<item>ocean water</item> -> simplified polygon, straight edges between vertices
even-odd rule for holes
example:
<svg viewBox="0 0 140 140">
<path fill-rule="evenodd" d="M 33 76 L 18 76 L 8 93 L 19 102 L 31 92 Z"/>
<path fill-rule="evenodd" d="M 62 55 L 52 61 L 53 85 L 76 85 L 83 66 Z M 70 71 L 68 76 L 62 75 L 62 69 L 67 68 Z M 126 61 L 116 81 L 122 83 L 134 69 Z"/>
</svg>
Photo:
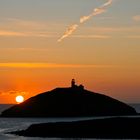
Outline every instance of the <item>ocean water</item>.
<svg viewBox="0 0 140 140">
<path fill-rule="evenodd" d="M 19 130 L 25 129 L 32 124 L 41 123 L 54 122 L 71 121 L 84 120 L 93 119 L 97 119 L 97 117 L 88 118 L 88 117 L 86 118 L 0 118 L 0 140 L 46 140 L 44 139 L 51 140 L 64 140 L 67 138 L 32 138 L 19 136 L 8 134 L 5 133 L 8 132 Z M 13 105 L 6 105 L 0 104 L 0 113 L 7 108 L 8 108 Z M 140 113 L 140 104 L 129 104 L 132 106 L 136 109 L 136 111 Z M 94 139 L 81 139 L 84 140 L 96 140 Z M 70 138 L 68 139 L 66 140 L 74 140 Z M 74 139 L 77 140 L 82 140 L 80 139 Z M 100 118 L 102 118 L 101 116 Z"/>
</svg>

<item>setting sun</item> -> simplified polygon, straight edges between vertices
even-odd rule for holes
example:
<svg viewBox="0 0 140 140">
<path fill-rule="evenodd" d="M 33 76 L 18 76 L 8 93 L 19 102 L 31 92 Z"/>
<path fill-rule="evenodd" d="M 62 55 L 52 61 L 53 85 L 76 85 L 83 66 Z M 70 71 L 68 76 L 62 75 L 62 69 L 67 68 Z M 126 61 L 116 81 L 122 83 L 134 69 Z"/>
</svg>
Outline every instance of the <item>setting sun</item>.
<svg viewBox="0 0 140 140">
<path fill-rule="evenodd" d="M 18 103 L 22 103 L 24 101 L 24 97 L 20 95 L 18 96 L 16 96 L 16 102 Z"/>
</svg>

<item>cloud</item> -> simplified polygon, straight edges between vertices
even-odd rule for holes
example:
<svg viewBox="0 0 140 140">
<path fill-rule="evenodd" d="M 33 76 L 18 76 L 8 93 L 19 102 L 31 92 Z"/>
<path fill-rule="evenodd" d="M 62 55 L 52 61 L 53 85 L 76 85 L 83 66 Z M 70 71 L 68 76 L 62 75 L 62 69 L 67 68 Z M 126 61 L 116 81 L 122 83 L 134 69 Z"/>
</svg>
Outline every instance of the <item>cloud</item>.
<svg viewBox="0 0 140 140">
<path fill-rule="evenodd" d="M 45 51 L 49 51 L 50 49 L 49 48 L 35 47 L 28 47 L 24 46 L 26 47 L 10 47 L 0 48 L 1 51 L 8 52 L 18 52 L 19 54 L 20 51 L 26 53 L 27 52 L 31 52 L 32 54 L 35 50 L 35 52 L 40 52 L 41 53 Z"/>
<path fill-rule="evenodd" d="M 109 33 L 117 33 L 121 32 L 125 34 L 126 33 L 130 33 L 130 34 L 134 33 L 138 33 L 140 32 L 140 28 L 138 27 L 132 26 L 131 28 L 129 27 L 101 27 L 95 26 L 97 27 L 83 27 L 81 34 L 83 31 L 83 33 L 88 32 L 86 33 L 90 32 L 94 32 L 95 33 L 94 35 L 90 34 L 91 35 L 87 34 L 85 35 L 83 34 L 73 35 L 70 37 L 74 38 L 97 39 L 107 39 L 111 38 L 111 34 Z M 0 30 L 0 36 L 7 37 L 31 37 L 48 38 L 57 38 L 58 36 L 58 34 L 52 33 L 43 32 L 35 31 L 29 32 L 23 31 L 25 32 L 16 31 L 4 30 Z M 62 41 L 65 38 L 72 34 L 78 27 L 79 26 L 75 25 L 68 28 L 67 32 L 69 32 L 63 35 L 63 37 L 58 41 Z M 139 38 L 138 35 L 136 36 L 132 36 L 128 38 Z"/>
<path fill-rule="evenodd" d="M 59 39 L 58 38 L 58 42 L 60 42 L 65 38 L 72 34 L 78 27 L 80 25 L 75 24 L 71 26 L 66 30 L 66 31 L 63 36 Z"/>
<path fill-rule="evenodd" d="M 57 35 L 47 33 L 43 32 L 26 32 L 16 31 L 4 30 L 0 30 L 0 36 L 7 37 L 39 37 L 50 38 L 57 37 Z"/>
<path fill-rule="evenodd" d="M 78 24 L 74 24 L 69 27 L 68 28 L 64 33 L 62 36 L 63 37 L 61 37 L 56 41 L 60 42 L 65 38 L 69 37 L 72 33 L 73 35 L 74 30 L 75 32 L 76 30 L 80 25 L 81 24 L 85 23 L 86 21 L 91 19 L 93 17 L 97 15 L 99 15 L 105 12 L 107 7 L 108 6 L 112 4 L 113 0 L 108 0 L 107 2 L 98 7 L 92 10 L 94 11 L 92 12 L 88 15 L 86 16 L 82 16 L 80 19 L 79 23 Z"/>
<path fill-rule="evenodd" d="M 0 36 L 15 37 L 13 36 L 20 37 L 44 37 L 49 38 L 58 37 L 58 35 L 57 31 L 54 31 L 54 29 L 57 29 L 59 25 L 51 23 L 44 22 L 38 21 L 31 21 L 19 19 L 9 18 L 5 19 L 1 19 L 0 22 Z"/>
<path fill-rule="evenodd" d="M 137 15 L 133 17 L 133 20 L 136 21 L 140 21 L 140 15 Z"/>
<path fill-rule="evenodd" d="M 116 32 L 125 32 L 138 31 L 139 30 L 140 32 L 140 28 L 139 27 L 131 26 L 131 28 L 129 27 L 94 27 L 88 28 L 88 29 L 93 31 L 105 33 Z"/>
<path fill-rule="evenodd" d="M 11 94 L 21 95 L 25 95 L 29 94 L 29 92 L 21 91 L 9 91 L 6 93 Z"/>
<path fill-rule="evenodd" d="M 12 94 L 17 94 L 19 92 L 15 91 L 10 91 L 7 93 Z"/>
<path fill-rule="evenodd" d="M 4 20 L 4 22 L 6 25 L 7 26 L 8 25 L 13 27 L 14 28 L 22 30 L 22 29 L 25 30 L 36 30 L 47 29 L 48 27 L 49 26 L 50 26 L 48 23 L 39 21 L 33 21 L 20 19 L 14 18 L 8 18 Z"/>
<path fill-rule="evenodd" d="M 20 91 L 14 90 L 12 91 L 8 91 L 0 92 L 0 95 L 26 95 L 30 93 L 25 91 Z"/>
<path fill-rule="evenodd" d="M 24 33 L 19 32 L 9 31 L 0 30 L 0 36 L 26 36 L 26 34 Z"/>
<path fill-rule="evenodd" d="M 92 64 L 90 65 L 86 64 L 88 65 L 78 64 L 62 64 L 48 63 L 0 63 L 0 68 L 5 68 L 3 67 L 10 68 L 99 68 L 110 67 L 114 67 L 111 65 L 92 65 Z"/>
<path fill-rule="evenodd" d="M 111 38 L 111 36 L 103 35 L 74 35 L 71 37 L 78 38 L 82 38 L 85 39 L 83 38 L 88 39 L 107 39 Z"/>
<path fill-rule="evenodd" d="M 96 26 L 92 27 L 83 27 L 81 33 L 82 34 L 76 34 L 71 36 L 71 38 L 75 38 L 88 39 L 108 39 L 116 37 L 123 38 L 139 39 L 140 37 L 139 33 L 140 31 L 140 27 L 136 26 L 127 27 L 119 26 L 108 27 L 100 26 Z M 96 34 L 91 34 L 94 32 Z M 136 33 L 138 35 L 135 35 Z M 121 32 L 121 36 L 120 34 Z M 133 33 L 134 35 L 132 35 Z"/>
<path fill-rule="evenodd" d="M 94 13 L 89 14 L 91 15 L 81 17 L 80 19 L 80 23 L 82 23 L 86 22 L 86 21 L 91 19 L 92 17 L 105 12 L 105 9 L 95 8 L 93 12 Z"/>
</svg>

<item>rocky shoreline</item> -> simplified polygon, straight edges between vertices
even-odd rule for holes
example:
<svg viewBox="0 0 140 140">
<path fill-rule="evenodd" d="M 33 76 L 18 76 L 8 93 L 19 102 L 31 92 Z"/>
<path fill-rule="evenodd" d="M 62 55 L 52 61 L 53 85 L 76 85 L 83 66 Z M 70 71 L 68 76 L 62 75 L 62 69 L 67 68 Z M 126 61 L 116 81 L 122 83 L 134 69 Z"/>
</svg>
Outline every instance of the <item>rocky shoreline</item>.
<svg viewBox="0 0 140 140">
<path fill-rule="evenodd" d="M 117 139 L 119 138 L 124 139 L 139 139 L 140 137 L 140 129 L 139 131 L 140 125 L 140 117 L 112 117 L 114 118 L 110 118 L 91 120 L 82 121 L 70 122 L 64 122 L 50 123 L 34 124 L 30 126 L 25 130 L 16 131 L 14 132 L 10 132 L 10 134 L 15 134 L 20 136 L 35 137 L 49 137 L 68 138 L 103 138 L 112 139 L 110 138 Z"/>
</svg>

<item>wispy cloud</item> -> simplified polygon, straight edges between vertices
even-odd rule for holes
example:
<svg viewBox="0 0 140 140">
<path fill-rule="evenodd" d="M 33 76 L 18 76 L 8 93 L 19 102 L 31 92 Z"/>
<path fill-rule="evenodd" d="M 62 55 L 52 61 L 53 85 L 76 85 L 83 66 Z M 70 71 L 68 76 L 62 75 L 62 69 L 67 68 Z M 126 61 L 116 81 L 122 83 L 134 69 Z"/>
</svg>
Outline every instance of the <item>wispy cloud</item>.
<svg viewBox="0 0 140 140">
<path fill-rule="evenodd" d="M 78 38 L 78 37 L 85 38 L 101 39 L 119 38 L 134 38 L 138 39 L 140 35 L 139 32 L 140 34 L 140 27 L 136 26 L 126 27 L 120 26 L 122 27 L 118 26 L 114 27 L 116 26 L 109 27 L 98 26 L 94 27 L 87 27 L 83 28 L 81 33 L 83 33 L 83 32 L 89 35 L 79 36 L 81 35 L 76 36 L 78 35 L 73 35 Z M 94 32 L 95 35 L 90 35 L 88 34 L 92 34 Z"/>
<path fill-rule="evenodd" d="M 89 39 L 87 38 L 96 39 L 107 39 L 111 38 L 111 34 L 109 33 L 115 33 L 115 34 L 120 32 L 125 34 L 126 33 L 132 34 L 133 33 L 138 33 L 140 32 L 140 28 L 136 26 L 137 27 L 133 26 L 131 28 L 129 27 L 101 27 L 95 26 L 97 27 L 89 27 L 89 28 L 87 27 L 82 29 L 81 34 L 75 35 L 70 36 L 73 38 L 85 38 Z M 58 34 L 57 33 L 53 33 L 37 31 L 18 31 L 4 30 L 0 30 L 0 36 L 7 37 L 32 37 L 49 38 L 57 38 L 58 36 Z M 65 35 L 64 34 L 64 39 L 67 35 L 68 37 L 73 31 L 77 29 L 77 26 L 76 26 L 69 28 L 68 32 L 70 33 Z M 138 38 L 138 34 L 137 36 L 133 36 L 133 38 Z M 86 35 L 82 35 L 84 31 L 85 34 L 86 32 Z M 94 32 L 94 34 L 93 35 L 89 32 Z"/>
<path fill-rule="evenodd" d="M 12 90 L 14 91 L 2 91 L 1 90 L 0 95 L 26 95 L 30 93 L 28 92 L 22 91 L 18 91 Z"/>
<path fill-rule="evenodd" d="M 62 64 L 48 63 L 0 63 L 0 68 L 4 67 L 9 68 L 100 68 L 111 67 L 115 67 L 112 65 L 92 65 L 92 64 L 90 65 L 86 64 L 88 65 L 78 64 Z"/>
<path fill-rule="evenodd" d="M 83 38 L 88 39 L 107 39 L 111 38 L 111 36 L 103 35 L 74 35 L 70 37 L 78 38 L 82 38 L 85 39 Z"/>
<path fill-rule="evenodd" d="M 7 19 L 3 19 L 4 26 L 3 24 L 3 26 L 7 27 L 9 24 L 10 28 L 11 26 L 15 29 L 26 30 L 37 30 L 48 29 L 48 27 L 51 28 L 49 27 L 53 25 L 51 24 L 50 24 L 44 21 L 31 21 L 33 20 L 29 21 L 31 20 L 26 20 L 14 18 L 5 18 Z"/>
<path fill-rule="evenodd" d="M 140 37 L 140 27 L 136 26 L 127 27 L 119 26 L 106 27 L 102 26 L 97 26 L 93 27 L 84 27 L 81 32 L 81 34 L 73 35 L 70 37 L 77 38 L 93 39 L 104 39 L 117 38 L 115 37 L 120 38 L 124 38 L 124 39 L 128 38 L 135 39 L 139 39 Z M 87 35 L 83 35 L 84 32 Z M 94 33 L 92 36 L 93 31 Z"/>
<path fill-rule="evenodd" d="M 7 37 L 5 36 L 14 37 L 41 37 L 50 38 L 57 37 L 57 35 L 53 34 L 51 34 L 43 32 L 35 32 L 31 31 L 33 32 L 29 32 L 23 31 L 24 32 L 20 31 L 16 31 L 4 30 L 0 30 L 0 36 L 4 36 Z"/>
<path fill-rule="evenodd" d="M 88 15 L 86 16 L 82 16 L 80 19 L 78 24 L 74 24 L 67 28 L 67 29 L 62 36 L 63 37 L 61 37 L 56 41 L 60 42 L 64 39 L 68 37 L 76 31 L 76 30 L 80 25 L 81 24 L 85 23 L 86 21 L 92 19 L 90 18 L 97 16 L 95 15 L 99 15 L 105 12 L 107 7 L 108 6 L 112 4 L 113 0 L 108 0 L 107 2 L 98 7 L 92 10 L 94 11 L 92 12 Z"/>
<path fill-rule="evenodd" d="M 79 26 L 78 24 L 75 24 L 69 27 L 68 28 L 64 34 L 59 40 L 58 38 L 58 42 L 60 42 L 65 38 L 71 35 Z"/>
<path fill-rule="evenodd" d="M 85 28 L 85 30 L 89 30 L 93 32 L 93 31 L 99 33 L 105 33 L 120 32 L 139 32 L 140 31 L 140 27 L 135 26 L 127 27 L 117 27 L 119 26 L 113 27 L 100 27 L 96 26 L 96 27 Z"/>
<path fill-rule="evenodd" d="M 8 31 L 4 30 L 0 30 L 0 36 L 26 36 L 26 34 L 21 32 Z"/>
<path fill-rule="evenodd" d="M 55 29 L 57 25 L 52 23 L 41 22 L 37 21 L 31 21 L 19 19 L 9 18 L 5 19 L 1 19 L 0 26 L 0 36 L 6 36 L 4 37 L 8 36 L 13 37 L 11 36 L 26 37 L 45 37 L 47 38 L 58 37 L 57 31 L 55 30 L 54 32 L 54 27 Z"/>
<path fill-rule="evenodd" d="M 140 15 L 135 15 L 134 17 L 133 15 L 133 20 L 136 21 L 140 21 Z"/>
</svg>

